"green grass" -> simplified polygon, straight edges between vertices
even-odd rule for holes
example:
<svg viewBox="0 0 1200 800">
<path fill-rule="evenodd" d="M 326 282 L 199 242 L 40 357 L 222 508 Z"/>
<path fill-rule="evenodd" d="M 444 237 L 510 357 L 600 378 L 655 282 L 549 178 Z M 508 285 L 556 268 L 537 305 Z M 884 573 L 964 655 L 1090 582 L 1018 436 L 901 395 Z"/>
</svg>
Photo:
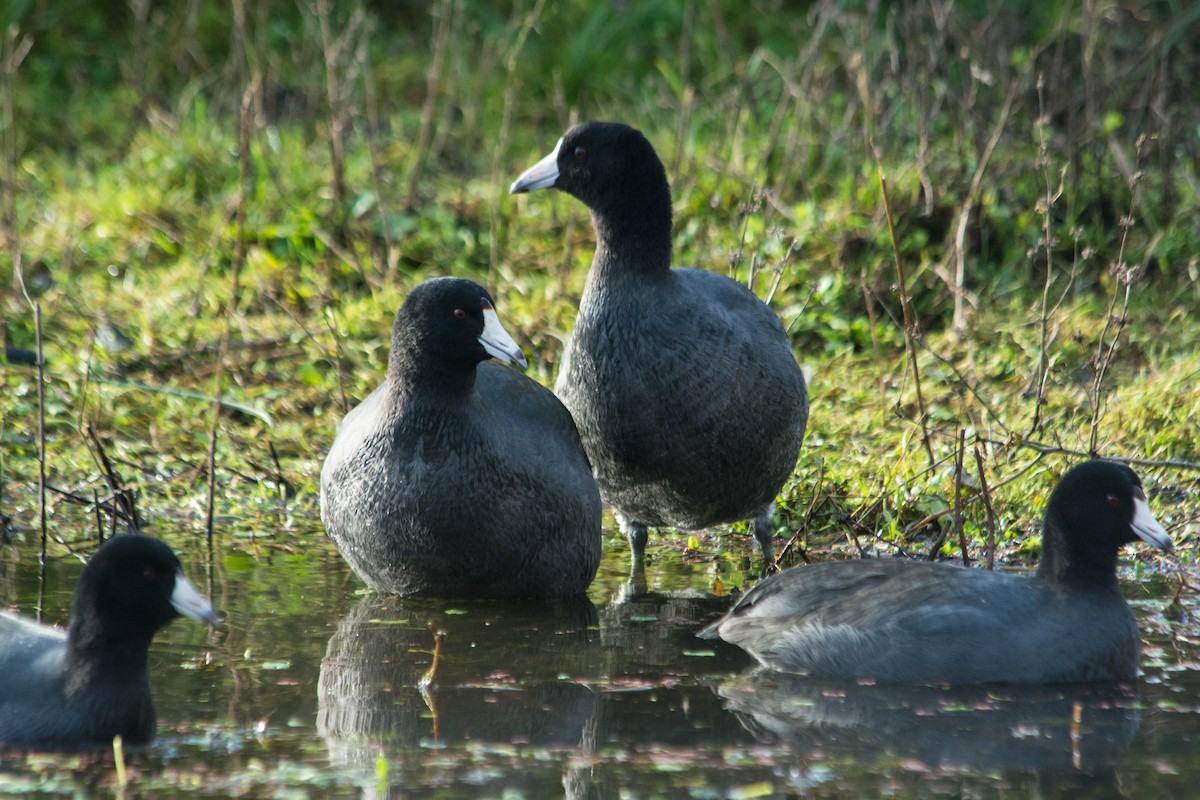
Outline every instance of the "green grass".
<svg viewBox="0 0 1200 800">
<path fill-rule="evenodd" d="M 7 80 L 14 114 L 0 121 L 12 152 L 3 197 L 42 316 L 46 356 L 46 459 L 53 529 L 66 539 L 93 524 L 90 509 L 66 501 L 106 493 L 84 432 L 94 429 L 149 518 L 198 529 L 203 519 L 212 395 L 229 399 L 219 427 L 217 512 L 223 521 L 277 536 L 316 526 L 318 469 L 343 411 L 383 377 L 392 316 L 410 287 L 433 274 L 471 276 L 494 289 L 502 318 L 528 352 L 533 377 L 551 385 L 594 245 L 586 212 L 567 196 L 508 197 L 511 178 L 551 148 L 570 118 L 618 118 L 644 129 L 668 166 L 675 195 L 676 262 L 732 272 L 764 295 L 782 270 L 773 305 L 789 327 L 798 357 L 811 373 L 812 415 L 806 448 L 780 503 L 782 532 L 818 549 L 857 544 L 925 554 L 954 515 L 914 525 L 954 505 L 956 441 L 966 437 L 966 471 L 975 475 L 978 448 L 993 498 L 1002 553 L 1019 557 L 1053 479 L 1086 453 L 1135 459 L 1175 537 L 1191 549 L 1200 451 L 1199 309 L 1200 185 L 1197 176 L 1194 10 L 1163 3 L 1135 18 L 1117 6 L 1096 15 L 1034 3 L 1025 16 L 991 16 L 982 4 L 959 4 L 945 21 L 918 9 L 870 16 L 852 4 L 819 3 L 804 15 L 761 1 L 750 14 L 727 2 L 681 11 L 667 2 L 628 8 L 572 2 L 550 5 L 433 4 L 451 14 L 426 149 L 419 148 L 434 21 L 416 10 L 375 8 L 335 71 L 341 98 L 331 113 L 318 19 L 292 6 L 250 18 L 241 60 L 227 18 L 205 11 L 188 34 L 182 10 L 153 12 L 143 24 L 84 4 L 18 5 L 9 18 L 34 47 Z M 37 504 L 36 373 L 14 364 L 2 369 L 3 508 L 18 534 L 33 539 Z M 929 441 L 924 445 L 878 171 L 887 174 L 898 251 L 908 278 Z M 964 230 L 967 324 L 956 330 L 951 289 L 958 217 L 968 199 L 974 207 Z M 3 299 L 10 344 L 34 347 L 32 310 L 14 287 Z M 345 123 L 344 198 L 339 202 L 328 138 L 335 117 Z M 972 492 L 962 522 L 977 554 L 989 534 L 988 517 Z M 241 154 L 238 119 L 244 86 L 261 87 Z M 112 354 L 97 345 L 106 325 L 121 329 L 130 346 Z M 1043 404 L 1029 391 L 1044 356 L 1050 367 Z M 352 29 L 353 6 L 329 20 L 334 33 Z M 12 247 L 0 252 L 0 276 L 12 287 Z M 228 322 L 231 339 L 218 386 L 217 353 Z M 1042 350 L 1042 302 L 1048 275 L 1047 342 Z M 1137 271 L 1128 284 L 1109 267 L 1120 262 Z M 406 206 L 414 165 L 422 165 L 413 204 Z M 247 176 L 238 224 L 240 160 Z M 235 299 L 232 264 L 241 256 Z"/>
</svg>

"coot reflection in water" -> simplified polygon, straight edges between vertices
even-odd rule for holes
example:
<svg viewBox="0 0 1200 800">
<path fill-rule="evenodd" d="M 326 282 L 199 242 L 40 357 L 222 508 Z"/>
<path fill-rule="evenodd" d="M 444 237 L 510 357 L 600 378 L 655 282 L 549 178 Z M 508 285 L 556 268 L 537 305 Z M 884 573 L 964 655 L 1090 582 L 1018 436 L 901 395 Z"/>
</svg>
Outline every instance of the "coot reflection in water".
<svg viewBox="0 0 1200 800">
<path fill-rule="evenodd" d="M 368 595 L 348 612 L 329 641 L 318 679 L 317 728 L 333 764 L 356 775 L 364 792 L 372 793 L 381 756 L 389 762 L 388 785 L 429 784 L 431 769 L 439 774 L 434 783 L 470 783 L 499 770 L 495 779 L 530 796 L 590 796 L 636 780 L 622 764 L 639 752 L 674 747 L 717 751 L 728 744 L 753 745 L 754 739 L 734 723 L 703 678 L 715 668 L 724 673 L 745 666 L 749 659 L 734 648 L 723 648 L 731 658 L 689 658 L 683 654 L 697 646 L 693 630 L 727 601 L 651 592 L 623 593 L 599 612 L 588 599 L 527 602 L 464 602 Z M 433 658 L 433 629 L 445 631 L 435 683 L 423 696 L 418 684 Z M 496 763 L 521 765 L 516 772 Z"/>
<path fill-rule="evenodd" d="M 595 693 L 574 679 L 585 661 L 587 644 L 597 637 L 597 610 L 586 597 L 531 603 L 473 601 L 461 602 L 368 595 L 343 618 L 327 647 L 318 682 L 318 731 L 330 745 L 331 754 L 344 763 L 374 767 L 379 748 L 370 743 L 376 740 L 399 746 L 469 741 L 523 743 L 547 747 L 573 747 L 579 743 L 583 726 L 594 713 Z M 434 685 L 422 696 L 418 683 L 433 661 L 434 631 L 445 632 Z"/>
<path fill-rule="evenodd" d="M 341 620 L 320 667 L 317 726 L 332 764 L 367 796 L 442 789 L 447 797 L 495 795 L 510 789 L 527 797 L 598 797 L 683 790 L 684 784 L 703 783 L 715 792 L 768 783 L 774 786 L 880 786 L 889 781 L 913 788 L 932 777 L 977 786 L 1011 785 L 1023 789 L 1111 786 L 1115 766 L 1139 727 L 1139 702 L 1128 687 L 970 687 L 966 689 L 869 686 L 745 670 L 752 660 L 736 647 L 714 647 L 710 653 L 693 637 L 696 628 L 729 602 L 698 591 L 656 592 L 628 584 L 594 606 L 584 599 L 557 603 L 459 602 L 366 596 Z M 433 636 L 429 626 L 446 631 L 436 683 L 423 699 L 417 684 L 432 660 Z"/>
<path fill-rule="evenodd" d="M 843 756 L 864 766 L 889 758 L 903 759 L 929 770 L 1022 770 L 1083 779 L 1105 779 L 1129 746 L 1140 725 L 1140 707 L 1135 688 L 1126 684 L 1073 684 L 1049 686 L 932 686 L 873 685 L 789 675 L 756 668 L 714 687 L 741 724 L 761 742 L 786 743 L 797 757 L 819 750 L 825 757 Z"/>
</svg>

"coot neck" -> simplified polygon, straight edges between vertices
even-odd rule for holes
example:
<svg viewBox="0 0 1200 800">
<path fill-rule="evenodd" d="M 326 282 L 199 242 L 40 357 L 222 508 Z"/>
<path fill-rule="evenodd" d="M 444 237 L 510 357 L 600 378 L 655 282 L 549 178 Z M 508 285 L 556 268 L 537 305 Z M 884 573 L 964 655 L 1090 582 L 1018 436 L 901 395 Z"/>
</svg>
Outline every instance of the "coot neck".
<svg viewBox="0 0 1200 800">
<path fill-rule="evenodd" d="M 65 674 L 69 676 L 68 692 L 97 682 L 140 683 L 145 682 L 148 672 L 148 651 L 154 632 L 123 627 L 119 630 L 112 630 L 100 620 L 75 617 L 69 624 Z"/>
<path fill-rule="evenodd" d="M 469 396 L 475 385 L 477 364 L 430 355 L 424 348 L 393 339 L 387 374 L 392 396 L 402 402 L 418 402 L 426 400 L 438 405 L 445 405 Z"/>
<path fill-rule="evenodd" d="M 591 210 L 592 220 L 597 239 L 597 246 L 592 265 L 592 271 L 602 278 L 627 276 L 634 277 L 664 276 L 669 275 L 672 257 L 672 213 L 669 187 L 664 175 L 662 185 L 646 191 L 641 186 L 635 200 L 608 204 Z"/>
<path fill-rule="evenodd" d="M 1048 512 L 1043 533 L 1043 547 L 1036 574 L 1039 579 L 1051 585 L 1085 587 L 1093 590 L 1119 587 L 1116 574 L 1118 554 L 1116 549 L 1109 549 L 1097 542 L 1072 540 L 1064 534 L 1056 518 Z"/>
</svg>

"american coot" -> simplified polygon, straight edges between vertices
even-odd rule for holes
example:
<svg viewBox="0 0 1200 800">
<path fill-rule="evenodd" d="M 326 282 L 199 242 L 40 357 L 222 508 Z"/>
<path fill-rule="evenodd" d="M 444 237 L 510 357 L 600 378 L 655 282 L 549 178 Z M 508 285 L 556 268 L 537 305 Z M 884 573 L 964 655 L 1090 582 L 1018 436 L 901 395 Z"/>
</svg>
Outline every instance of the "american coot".
<svg viewBox="0 0 1200 800">
<path fill-rule="evenodd" d="M 1172 550 L 1169 537 L 1150 512 L 1138 477 L 1127 466 L 1100 460 L 1080 464 L 1066 473 L 1051 495 L 1044 516 L 1042 554 L 1033 578 L 937 563 L 874 559 L 827 563 L 790 569 L 768 578 L 746 593 L 723 618 L 699 632 L 703 638 L 720 638 L 740 646 L 770 669 L 820 676 L 908 683 L 1048 683 L 1131 680 L 1136 676 L 1140 637 L 1131 611 L 1120 593 L 1116 577 L 1117 553 L 1123 545 L 1140 539 L 1157 548 Z"/>
<path fill-rule="evenodd" d="M 555 390 L 574 416 L 604 498 L 612 505 L 640 563 L 649 525 L 692 529 L 751 518 L 766 561 L 772 560 L 771 517 L 775 498 L 795 467 L 807 423 L 808 401 L 804 379 L 778 317 L 748 289 L 728 277 L 700 269 L 672 268 L 672 212 L 670 191 L 663 165 L 642 133 L 624 124 L 589 122 L 569 129 L 552 152 L 512 183 L 512 194 L 553 187 L 576 197 L 590 209 L 598 242 L 574 330 L 566 346 Z"/>
<path fill-rule="evenodd" d="M 114 736 L 120 734 L 127 743 L 144 743 L 154 737 L 155 716 L 147 665 L 148 648 L 154 633 L 180 614 L 215 625 L 219 622 L 210 604 L 183 575 L 180 562 L 167 545 L 147 536 L 131 534 L 114 537 L 99 549 L 83 570 L 75 593 L 69 625 L 65 633 L 10 613 L 0 613 L 0 746 L 60 749 L 110 746 Z"/>
<path fill-rule="evenodd" d="M 583 592 L 597 572 L 601 542 L 601 500 L 571 415 L 551 392 L 513 369 L 485 361 L 489 356 L 525 366 L 520 349 L 500 325 L 486 289 L 467 280 L 443 278 L 426 281 L 411 291 L 395 319 L 386 381 L 344 418 L 321 472 L 321 513 L 327 531 L 355 572 L 375 590 L 390 593 L 458 598 L 566 596 Z"/>
</svg>

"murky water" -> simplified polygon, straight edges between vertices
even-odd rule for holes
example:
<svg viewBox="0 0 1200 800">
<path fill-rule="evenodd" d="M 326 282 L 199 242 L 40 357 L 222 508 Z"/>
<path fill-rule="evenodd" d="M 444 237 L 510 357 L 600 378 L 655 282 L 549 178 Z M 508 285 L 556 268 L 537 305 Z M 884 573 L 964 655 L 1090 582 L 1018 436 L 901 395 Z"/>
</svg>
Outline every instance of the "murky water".
<svg viewBox="0 0 1200 800">
<path fill-rule="evenodd" d="M 588 599 L 554 603 L 466 603 L 402 600 L 366 593 L 318 531 L 279 542 L 223 541 L 209 577 L 199 545 L 182 548 L 187 569 L 199 586 L 206 582 L 225 623 L 216 633 L 181 619 L 159 635 L 151 654 L 160 733 L 155 745 L 128 753 L 129 796 L 245 797 L 718 798 L 874 796 L 911 797 L 1195 797 L 1200 783 L 1200 650 L 1193 618 L 1200 601 L 1186 594 L 1183 619 L 1165 614 L 1168 582 L 1155 578 L 1128 588 L 1147 642 L 1143 679 L 1133 688 L 968 689 L 871 687 L 758 673 L 737 648 L 695 639 L 694 630 L 723 611 L 729 600 L 713 595 L 714 578 L 737 584 L 744 558 L 690 558 L 655 538 L 644 586 L 627 581 L 628 554 L 615 534 L 606 539 L 605 563 Z M 0 754 L 0 793 L 27 796 L 106 796 L 118 792 L 112 754 L 83 756 Z M 0 562 L 0 601 L 28 612 L 37 603 L 37 558 L 7 547 Z M 60 558 L 49 570 L 46 619 L 64 620 L 79 562 Z M 433 659 L 436 633 L 442 637 L 437 673 L 428 689 L 419 686 Z M 748 555 L 749 545 L 740 539 L 724 547 Z"/>
</svg>

